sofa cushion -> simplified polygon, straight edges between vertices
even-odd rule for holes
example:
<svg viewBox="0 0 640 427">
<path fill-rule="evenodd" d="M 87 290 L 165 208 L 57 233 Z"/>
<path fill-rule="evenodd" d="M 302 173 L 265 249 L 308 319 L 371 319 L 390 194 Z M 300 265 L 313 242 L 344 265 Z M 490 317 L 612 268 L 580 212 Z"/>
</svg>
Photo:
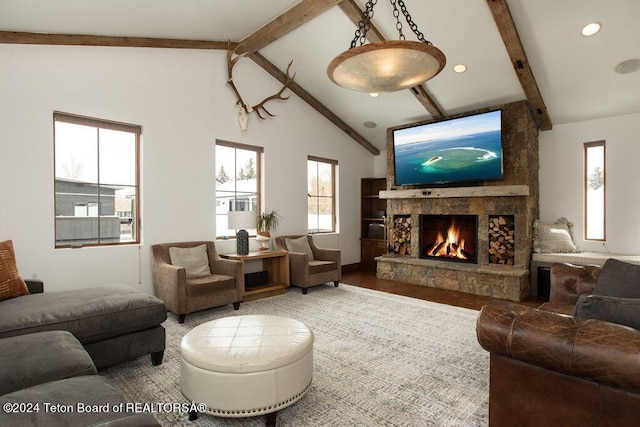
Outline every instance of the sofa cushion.
<svg viewBox="0 0 640 427">
<path fill-rule="evenodd" d="M 12 240 L 8 240 L 6 241 L 0 242 L 0 300 L 3 300 L 29 294 L 29 291 L 26 284 L 18 272 Z"/>
<path fill-rule="evenodd" d="M 187 278 L 193 278 L 211 275 L 207 253 L 206 244 L 188 248 L 174 247 L 169 247 L 169 253 L 172 265 L 185 268 Z"/>
<path fill-rule="evenodd" d="M 96 375 L 90 375 L 59 380 L 20 390 L 15 392 L 0 396 L 0 404 L 10 404 L 39 405 L 40 410 L 31 412 L 24 411 L 8 413 L 0 410 L 0 426 L 92 426 L 111 421 L 117 421 L 127 417 L 134 417 L 135 422 L 140 418 L 128 407 L 122 394 L 117 390 L 103 377 Z M 114 424 L 117 425 L 159 425 L 152 417 L 146 417 L 147 424 Z M 45 411 L 45 404 L 57 408 L 70 408 L 66 411 Z M 96 408 L 91 411 L 81 408 Z M 116 406 L 123 411 L 114 410 Z"/>
<path fill-rule="evenodd" d="M 27 387 L 72 377 L 98 374 L 91 358 L 80 343 L 69 331 L 50 331 L 0 339 L 0 395 L 10 393 Z"/>
<path fill-rule="evenodd" d="M 598 295 L 581 295 L 578 300 L 573 313 L 574 316 L 584 318 L 596 319 L 628 326 L 640 330 L 640 299 L 636 298 L 622 298 Z"/>
<path fill-rule="evenodd" d="M 298 238 L 287 238 L 286 241 L 287 250 L 291 252 L 307 254 L 309 262 L 314 260 L 313 252 L 309 244 L 308 238 L 307 236 L 303 236 Z"/>
<path fill-rule="evenodd" d="M 0 338 L 38 332 L 56 330 L 65 330 L 70 332 L 83 344 L 90 343 L 154 327 L 161 324 L 167 317 L 166 308 L 159 298 L 143 293 L 124 285 L 112 285 L 71 291 L 62 291 L 28 295 L 0 302 Z"/>
<path fill-rule="evenodd" d="M 605 263 L 600 272 L 592 294 L 626 298 L 640 298 L 640 265 L 631 264 L 614 259 L 608 259 Z"/>
<path fill-rule="evenodd" d="M 536 219 L 533 225 L 533 251 L 537 253 L 566 253 L 583 252 L 575 246 L 573 239 L 573 224 L 563 217 L 558 219 L 554 224 L 545 224 Z"/>
</svg>

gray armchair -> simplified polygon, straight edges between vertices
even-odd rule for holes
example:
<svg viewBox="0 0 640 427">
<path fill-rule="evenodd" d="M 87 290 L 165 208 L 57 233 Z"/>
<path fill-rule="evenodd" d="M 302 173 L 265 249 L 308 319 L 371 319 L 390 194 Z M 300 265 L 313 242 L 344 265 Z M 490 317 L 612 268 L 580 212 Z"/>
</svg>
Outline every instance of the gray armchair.
<svg viewBox="0 0 640 427">
<path fill-rule="evenodd" d="M 156 296 L 163 300 L 168 310 L 178 316 L 179 323 L 183 323 L 187 314 L 197 311 L 233 303 L 235 310 L 239 309 L 244 293 L 244 278 L 241 261 L 223 259 L 217 254 L 214 242 L 210 241 L 200 241 L 198 242 L 185 242 L 167 243 L 152 245 L 152 269 L 153 283 Z M 171 264 L 170 248 L 194 248 L 201 245 L 206 245 L 206 252 L 210 271 L 204 275 L 188 278 L 186 268 Z"/>
<path fill-rule="evenodd" d="M 275 238 L 274 246 L 276 250 L 284 250 L 289 252 L 289 257 L 290 279 L 291 285 L 302 288 L 302 293 L 306 295 L 310 287 L 331 282 L 337 287 L 341 279 L 341 251 L 338 249 L 333 249 L 321 248 L 315 245 L 312 235 L 291 235 L 289 236 L 280 236 Z M 299 239 L 306 236 L 308 245 L 304 245 L 304 240 Z"/>
</svg>

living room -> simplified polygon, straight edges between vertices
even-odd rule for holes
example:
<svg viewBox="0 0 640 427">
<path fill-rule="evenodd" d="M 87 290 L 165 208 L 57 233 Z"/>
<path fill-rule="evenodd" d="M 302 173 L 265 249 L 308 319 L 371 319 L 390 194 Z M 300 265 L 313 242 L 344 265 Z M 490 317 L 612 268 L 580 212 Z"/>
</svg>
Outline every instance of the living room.
<svg viewBox="0 0 640 427">
<path fill-rule="evenodd" d="M 341 249 L 343 266 L 354 266 L 360 262 L 360 179 L 387 176 L 386 130 L 383 126 L 362 135 L 376 141 L 380 154 L 374 155 L 296 95 L 268 104 L 274 116 L 263 121 L 252 115 L 246 135 L 242 135 L 237 121 L 236 98 L 228 86 L 226 50 L 53 45 L 0 43 L 0 91 L 2 98 L 0 121 L 4 141 L 0 165 L 3 181 L 0 215 L 0 240 L 13 240 L 21 274 L 27 279 L 45 280 L 47 291 L 74 290 L 96 285 L 125 284 L 145 293 L 153 293 L 150 246 L 156 243 L 214 239 L 219 253 L 235 253 L 235 240 L 216 240 L 215 213 L 216 139 L 263 147 L 263 210 L 277 210 L 282 218 L 277 234 L 299 234 L 307 231 L 307 160 L 309 155 L 335 160 L 337 164 L 337 232 L 314 236 L 323 246 Z M 593 115 L 589 118 L 553 124 L 553 129 L 539 132 L 539 218 L 548 224 L 564 216 L 575 224 L 577 245 L 584 250 L 628 254 L 640 254 L 640 223 L 633 213 L 640 211 L 640 195 L 628 189 L 640 158 L 637 136 L 640 130 L 639 73 L 620 75 L 611 72 L 607 79 L 621 79 L 631 97 L 625 100 L 626 113 Z M 73 249 L 55 249 L 53 112 L 57 111 L 142 125 L 141 176 L 141 244 Z M 583 143 L 606 140 L 607 222 L 606 241 L 586 241 L 583 236 Z M 234 69 L 234 76 L 246 99 L 255 102 L 278 91 L 282 85 L 250 59 L 242 59 Z M 25 15 L 2 9 L 11 2 L 0 4 L 0 30 L 93 34 L 90 20 L 87 28 L 25 25 Z M 447 108 L 447 114 L 460 114 L 525 99 L 522 93 L 517 98 L 490 99 L 484 104 L 473 103 Z M 421 112 L 408 115 L 394 126 L 429 118 L 423 107 Z M 369 120 L 360 102 L 354 112 L 353 124 Z M 633 16 L 637 6 L 626 3 L 614 13 Z M 614 99 L 602 98 L 577 101 L 615 106 Z M 561 88 L 540 87 L 545 98 Z M 353 32 L 338 35 L 345 48 Z M 295 71 L 298 62 L 293 49 L 289 55 Z M 401 99 L 421 107 L 409 93 Z M 362 94 L 366 102 L 375 102 L 385 97 L 375 99 Z M 510 78 L 518 84 L 513 68 L 509 68 Z M 46 22 L 46 14 L 38 14 L 40 22 Z M 580 64 L 575 72 L 592 64 Z M 604 67 L 613 71 L 615 62 Z M 297 77 L 304 82 L 304 75 L 299 71 Z M 270 20 L 262 19 L 255 28 Z M 453 64 L 455 55 L 447 52 Z M 254 249 L 259 244 L 251 239 Z"/>
</svg>

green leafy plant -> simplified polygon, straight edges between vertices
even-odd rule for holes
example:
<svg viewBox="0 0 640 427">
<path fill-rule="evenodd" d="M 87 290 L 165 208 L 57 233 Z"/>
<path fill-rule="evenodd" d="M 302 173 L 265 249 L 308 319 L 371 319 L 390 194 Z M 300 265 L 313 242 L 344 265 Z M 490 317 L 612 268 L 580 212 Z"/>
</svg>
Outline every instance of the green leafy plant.
<svg viewBox="0 0 640 427">
<path fill-rule="evenodd" d="M 257 221 L 257 229 L 258 233 L 270 237 L 270 232 L 276 230 L 282 218 L 277 212 L 278 211 L 272 210 L 274 211 L 264 212 L 258 216 Z"/>
</svg>

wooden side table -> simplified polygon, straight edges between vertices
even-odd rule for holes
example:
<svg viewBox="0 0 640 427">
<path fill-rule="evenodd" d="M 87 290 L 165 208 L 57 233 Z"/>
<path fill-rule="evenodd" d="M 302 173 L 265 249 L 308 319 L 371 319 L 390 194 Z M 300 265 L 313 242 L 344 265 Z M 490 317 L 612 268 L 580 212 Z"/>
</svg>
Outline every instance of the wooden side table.
<svg viewBox="0 0 640 427">
<path fill-rule="evenodd" d="M 251 287 L 249 290 L 245 289 L 243 296 L 243 301 L 249 301 L 285 293 L 290 284 L 289 271 L 289 253 L 286 251 L 261 251 L 257 252 L 251 252 L 247 255 L 227 254 L 219 254 L 224 258 L 242 261 L 243 275 L 245 271 L 245 264 L 247 261 L 262 260 L 264 270 L 268 271 L 269 275 L 269 284 L 262 286 Z"/>
</svg>

